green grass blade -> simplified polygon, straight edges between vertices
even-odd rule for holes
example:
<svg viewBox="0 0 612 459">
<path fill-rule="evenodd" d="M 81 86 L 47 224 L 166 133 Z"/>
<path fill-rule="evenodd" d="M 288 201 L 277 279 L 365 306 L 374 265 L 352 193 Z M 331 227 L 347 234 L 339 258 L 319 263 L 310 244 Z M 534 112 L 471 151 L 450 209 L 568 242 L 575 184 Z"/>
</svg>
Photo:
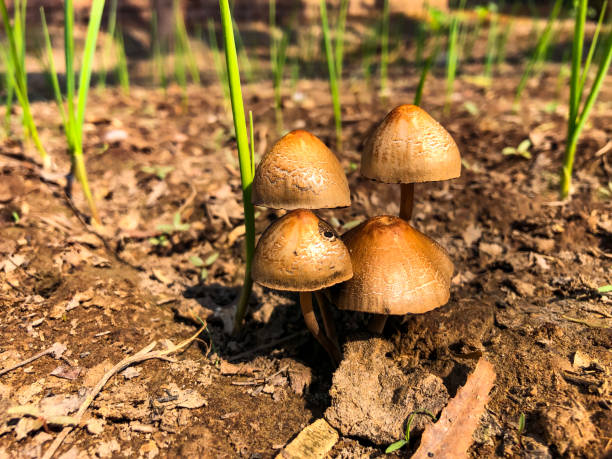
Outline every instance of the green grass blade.
<svg viewBox="0 0 612 459">
<path fill-rule="evenodd" d="M 584 88 L 588 74 L 595 50 L 597 46 L 598 39 L 605 14 L 607 10 L 607 0 L 604 0 L 598 20 L 597 24 L 590 47 L 587 56 L 582 72 L 579 84 L 578 92 L 579 96 L 579 101 L 582 96 Z"/>
<path fill-rule="evenodd" d="M 422 68 L 422 69 L 418 85 L 416 90 L 414 99 L 413 104 L 418 106 L 421 102 L 423 92 L 426 79 L 430 71 L 432 66 L 436 59 L 439 52 L 439 45 L 436 45 L 430 56 L 426 60 Z"/>
<path fill-rule="evenodd" d="M 254 159 L 255 154 L 254 131 L 253 115 L 251 110 L 249 110 L 249 122 L 250 144 L 250 151 L 251 157 L 250 155 L 251 165 L 251 177 L 254 177 L 255 173 L 255 157 Z"/>
<path fill-rule="evenodd" d="M 129 69 L 125 47 L 124 36 L 121 30 L 118 30 L 117 37 L 118 52 L 117 75 L 118 80 L 121 88 L 125 95 L 129 94 L 130 90 Z"/>
<path fill-rule="evenodd" d="M 552 32 L 552 28 L 557 19 L 560 12 L 563 0 L 556 0 L 550 15 L 542 33 L 539 38 L 534 51 L 528 62 L 517 87 L 514 100 L 514 104 L 516 107 L 518 103 L 529 79 L 532 75 L 534 68 L 541 62 L 545 55 L 550 43 Z"/>
<path fill-rule="evenodd" d="M 99 74 L 98 85 L 102 88 L 106 87 L 107 66 L 108 66 L 114 41 L 117 15 L 117 0 L 111 0 L 110 10 L 108 16 L 108 22 L 107 33 L 102 54 L 102 66 Z"/>
<path fill-rule="evenodd" d="M 208 22 L 208 27 L 209 45 L 213 55 L 213 60 L 216 73 L 223 89 L 223 92 L 226 103 L 231 103 L 230 98 L 230 94 L 228 82 L 227 70 L 222 61 L 221 54 L 218 46 L 214 24 L 211 18 Z"/>
<path fill-rule="evenodd" d="M 93 0 L 91 8 L 83 56 L 81 62 L 82 64 L 80 74 L 78 93 L 78 102 L 76 124 L 77 122 L 78 142 L 82 143 L 82 128 L 83 124 L 91 75 L 93 60 L 105 0 Z"/>
<path fill-rule="evenodd" d="M 574 34 L 572 44 L 572 60 L 570 80 L 570 98 L 569 107 L 568 130 L 569 135 L 573 133 L 578 115 L 580 96 L 578 92 L 579 88 L 580 70 L 582 62 L 582 53 L 584 38 L 584 29 L 586 20 L 587 6 L 587 0 L 579 0 L 576 12 Z"/>
<path fill-rule="evenodd" d="M 335 56 L 336 74 L 339 80 L 342 80 L 343 69 L 344 39 L 349 2 L 349 0 L 342 0 L 340 6 L 335 34 Z"/>
<path fill-rule="evenodd" d="M 598 71 L 582 111 L 572 125 L 573 129 L 568 132 L 561 173 L 561 184 L 560 193 L 562 198 L 566 198 L 569 194 L 571 183 L 571 179 L 575 154 L 579 137 L 597 97 L 604 80 L 606 77 L 612 61 L 612 31 L 610 31 L 606 43 L 604 47 L 602 59 L 599 64 Z"/>
<path fill-rule="evenodd" d="M 40 10 L 42 27 L 45 41 L 45 45 L 47 57 L 48 71 L 55 98 L 62 120 L 64 127 L 66 127 L 67 121 L 64 105 L 57 72 L 54 59 L 52 46 L 45 15 L 43 7 L 41 7 Z"/>
<path fill-rule="evenodd" d="M 78 138 L 76 137 L 75 114 L 74 100 L 75 96 L 74 50 L 74 36 L 73 32 L 74 26 L 74 12 L 72 0 L 65 0 L 64 5 L 64 42 L 66 82 L 67 116 L 68 124 L 66 127 L 66 134 L 68 138 L 69 147 L 72 151 L 77 148 Z"/>
<path fill-rule="evenodd" d="M 320 10 L 324 41 L 326 55 L 328 68 L 334 115 L 335 122 L 337 143 L 336 147 L 340 150 L 342 149 L 342 131 L 341 110 L 339 92 L 338 82 L 336 74 L 336 66 L 331 41 L 327 12 L 326 0 L 320 0 Z"/>
<path fill-rule="evenodd" d="M 390 13 L 389 0 L 384 0 L 383 7 L 383 13 L 381 27 L 380 32 L 381 30 L 381 56 L 380 79 L 380 89 L 381 93 L 385 98 L 388 88 L 388 79 L 389 39 Z"/>
<path fill-rule="evenodd" d="M 446 73 L 447 73 L 446 80 L 446 89 L 444 111 L 447 115 L 450 109 L 450 101 L 454 88 L 454 83 L 456 76 L 458 57 L 457 42 L 459 30 L 459 18 L 457 14 L 464 10 L 465 0 L 462 0 L 459 7 L 459 11 L 454 15 L 449 29 L 448 50 Z"/>
<path fill-rule="evenodd" d="M 253 177 L 253 166 L 251 165 L 245 115 L 241 87 L 237 54 L 233 31 L 233 23 L 228 0 L 219 0 L 225 48 L 226 60 L 232 110 L 237 143 L 243 196 L 246 242 L 246 262 L 245 277 L 234 321 L 234 331 L 238 332 L 242 326 L 252 288 L 251 267 L 254 250 L 255 231 L 254 224 L 254 209 L 251 199 L 251 189 Z"/>
</svg>

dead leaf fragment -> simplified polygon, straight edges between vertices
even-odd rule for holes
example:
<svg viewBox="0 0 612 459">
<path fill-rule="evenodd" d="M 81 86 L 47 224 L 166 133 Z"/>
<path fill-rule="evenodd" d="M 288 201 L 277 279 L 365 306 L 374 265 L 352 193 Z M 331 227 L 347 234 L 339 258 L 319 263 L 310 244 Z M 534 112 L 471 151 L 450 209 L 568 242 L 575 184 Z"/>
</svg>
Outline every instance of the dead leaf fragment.
<svg viewBox="0 0 612 459">
<path fill-rule="evenodd" d="M 337 442 L 339 438 L 338 432 L 328 424 L 325 420 L 321 418 L 308 426 L 301 431 L 294 440 L 289 443 L 276 457 L 276 459 L 296 459 L 305 458 L 320 459 L 324 458 Z"/>
<path fill-rule="evenodd" d="M 81 370 L 79 367 L 64 365 L 60 365 L 51 372 L 50 375 L 60 378 L 69 380 L 73 380 L 77 379 L 80 374 Z"/>
<path fill-rule="evenodd" d="M 468 458 L 467 452 L 473 441 L 472 436 L 478 425 L 481 416 L 484 412 L 488 396 L 496 377 L 493 367 L 487 360 L 481 358 L 478 362 L 474 371 L 468 378 L 465 385 L 459 389 L 456 395 L 442 411 L 439 420 L 434 424 L 426 427 L 422 436 L 420 446 L 412 457 L 414 459 L 428 459 L 432 457 L 449 459 Z"/>
</svg>

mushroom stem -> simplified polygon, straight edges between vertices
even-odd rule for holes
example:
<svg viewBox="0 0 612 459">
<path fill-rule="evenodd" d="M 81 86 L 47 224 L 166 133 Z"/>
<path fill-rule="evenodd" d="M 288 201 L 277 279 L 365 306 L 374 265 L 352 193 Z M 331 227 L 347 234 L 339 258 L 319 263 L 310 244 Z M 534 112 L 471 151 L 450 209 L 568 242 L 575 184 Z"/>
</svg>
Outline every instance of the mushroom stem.
<svg viewBox="0 0 612 459">
<path fill-rule="evenodd" d="M 398 215 L 404 220 L 408 222 L 411 218 L 413 210 L 414 194 L 414 183 L 402 183 L 401 186 L 400 214 Z"/>
<path fill-rule="evenodd" d="M 340 349 L 337 336 L 335 325 L 331 311 L 329 307 L 329 302 L 326 296 L 320 291 L 316 291 L 315 294 L 319 307 L 325 330 L 327 336 L 332 342 L 340 355 Z"/>
<path fill-rule="evenodd" d="M 325 334 L 321 331 L 314 313 L 312 303 L 312 292 L 300 292 L 300 304 L 303 316 L 307 327 L 316 339 L 328 353 L 332 361 L 336 365 L 339 363 L 340 359 L 339 351 Z"/>
<path fill-rule="evenodd" d="M 368 323 L 368 330 L 373 333 L 380 334 L 383 332 L 388 316 L 384 314 L 372 314 Z"/>
</svg>

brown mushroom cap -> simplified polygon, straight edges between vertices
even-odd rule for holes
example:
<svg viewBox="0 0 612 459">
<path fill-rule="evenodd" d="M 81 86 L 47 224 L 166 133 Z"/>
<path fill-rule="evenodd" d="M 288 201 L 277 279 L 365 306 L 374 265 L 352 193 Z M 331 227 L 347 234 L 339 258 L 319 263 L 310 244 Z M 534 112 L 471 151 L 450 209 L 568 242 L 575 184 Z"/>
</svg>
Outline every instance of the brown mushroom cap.
<svg viewBox="0 0 612 459">
<path fill-rule="evenodd" d="M 287 214 L 268 227 L 261 237 L 255 250 L 252 269 L 252 279 L 264 286 L 280 290 L 297 291 L 314 291 L 336 284 L 352 277 L 352 268 L 349 251 L 330 225 L 308 210 L 296 210 Z"/>
<path fill-rule="evenodd" d="M 352 278 L 332 289 L 332 301 L 341 309 L 360 311 L 372 313 L 401 315 L 408 313 L 423 313 L 445 304 L 449 298 L 450 281 L 453 271 L 453 265 L 446 252 L 438 243 L 413 228 L 402 219 L 392 216 L 377 216 L 368 220 L 345 234 L 342 238 L 350 252 L 354 274 Z"/>
<path fill-rule="evenodd" d="M 461 172 L 461 159 L 457 145 L 447 130 L 422 109 L 414 105 L 401 105 L 390 111 L 366 143 L 361 162 L 361 174 L 365 177 L 387 183 L 413 183 L 444 180 L 459 177 Z"/>
<path fill-rule="evenodd" d="M 295 130 L 282 137 L 262 159 L 257 168 L 253 182 L 252 197 L 253 204 L 270 208 L 295 209 L 314 209 L 344 207 L 350 206 L 350 192 L 347 179 L 339 160 L 323 142 L 311 133 L 303 130 Z"/>
</svg>

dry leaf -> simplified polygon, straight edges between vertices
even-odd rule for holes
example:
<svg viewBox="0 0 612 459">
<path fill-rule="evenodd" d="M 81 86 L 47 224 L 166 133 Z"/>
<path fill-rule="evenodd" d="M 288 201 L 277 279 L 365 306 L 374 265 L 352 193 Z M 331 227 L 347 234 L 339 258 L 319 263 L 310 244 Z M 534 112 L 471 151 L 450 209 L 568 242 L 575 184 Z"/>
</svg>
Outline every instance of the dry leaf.
<svg viewBox="0 0 612 459">
<path fill-rule="evenodd" d="M 443 410 L 438 421 L 434 424 L 426 427 L 422 436 L 420 446 L 411 459 L 428 459 L 432 457 L 449 459 L 468 458 L 467 452 L 473 441 L 472 436 L 478 425 L 488 400 L 488 396 L 496 377 L 493 367 L 487 360 L 481 358 L 478 362 L 474 371 L 468 378 L 465 385 L 459 389 L 456 395 Z"/>
</svg>

